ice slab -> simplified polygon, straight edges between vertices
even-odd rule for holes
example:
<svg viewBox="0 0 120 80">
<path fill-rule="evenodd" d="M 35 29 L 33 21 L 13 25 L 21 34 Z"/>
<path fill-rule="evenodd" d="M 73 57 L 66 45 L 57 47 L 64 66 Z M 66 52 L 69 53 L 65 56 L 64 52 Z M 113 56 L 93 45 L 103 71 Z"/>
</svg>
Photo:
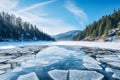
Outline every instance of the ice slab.
<svg viewBox="0 0 120 80">
<path fill-rule="evenodd" d="M 18 72 L 22 71 L 22 68 L 18 67 L 14 69 L 13 68 L 12 72 Z"/>
<path fill-rule="evenodd" d="M 3 69 L 7 69 L 11 68 L 11 65 L 10 64 L 6 64 L 4 65 L 0 65 L 0 69 L 2 70 Z"/>
<path fill-rule="evenodd" d="M 101 64 L 101 63 L 91 57 L 87 55 L 85 56 L 83 56 L 83 62 L 85 62 L 95 64 Z"/>
<path fill-rule="evenodd" d="M 114 78 L 120 80 L 120 70 L 114 70 L 114 72 L 112 76 Z"/>
<path fill-rule="evenodd" d="M 71 57 L 76 59 L 80 59 L 83 57 L 79 55 L 82 55 L 74 51 L 63 48 L 62 47 L 52 46 L 53 47 L 49 47 L 43 50 L 36 55 L 36 60 L 40 63 L 44 62 L 48 64 L 50 64 L 63 60 L 67 58 L 71 58 Z M 84 53 L 82 51 L 79 53 Z"/>
<path fill-rule="evenodd" d="M 70 76 L 69 80 L 102 80 L 102 78 L 105 77 L 101 74 L 96 72 L 97 71 L 93 71 L 81 70 L 70 70 L 69 73 L 70 71 Z"/>
<path fill-rule="evenodd" d="M 53 71 L 49 71 L 48 73 L 53 80 L 67 80 L 67 76 L 68 72 L 67 70 L 51 70 Z"/>
<path fill-rule="evenodd" d="M 22 75 L 20 75 L 17 80 L 39 80 L 35 72 L 33 72 L 28 74 Z"/>
<path fill-rule="evenodd" d="M 108 64 L 115 67 L 120 68 L 120 62 L 109 62 Z"/>
<path fill-rule="evenodd" d="M 102 69 L 98 64 L 88 63 L 84 63 L 83 65 L 88 69 L 97 69 L 102 70 Z"/>
<path fill-rule="evenodd" d="M 0 71 L 0 75 L 5 73 L 7 71 L 1 70 Z"/>
</svg>

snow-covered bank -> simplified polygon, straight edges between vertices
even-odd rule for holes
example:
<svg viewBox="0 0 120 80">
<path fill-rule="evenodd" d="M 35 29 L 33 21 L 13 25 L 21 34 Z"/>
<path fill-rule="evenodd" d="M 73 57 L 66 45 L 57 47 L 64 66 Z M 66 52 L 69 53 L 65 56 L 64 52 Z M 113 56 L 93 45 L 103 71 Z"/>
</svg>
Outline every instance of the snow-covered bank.
<svg viewBox="0 0 120 80">
<path fill-rule="evenodd" d="M 112 49 L 120 50 L 120 42 L 96 42 L 82 41 L 59 41 L 55 42 L 51 41 L 36 41 L 34 42 L 0 42 L 0 49 L 14 48 L 19 46 L 23 46 L 38 45 L 50 45 L 48 46 L 55 45 L 69 45 L 67 46 L 72 45 L 84 47 L 95 47 L 99 48 Z"/>
<path fill-rule="evenodd" d="M 112 49 L 120 50 L 120 42 L 95 42 L 81 41 L 61 41 L 57 42 L 49 43 L 49 45 L 73 45 L 87 47 L 95 47 L 99 48 Z"/>
</svg>

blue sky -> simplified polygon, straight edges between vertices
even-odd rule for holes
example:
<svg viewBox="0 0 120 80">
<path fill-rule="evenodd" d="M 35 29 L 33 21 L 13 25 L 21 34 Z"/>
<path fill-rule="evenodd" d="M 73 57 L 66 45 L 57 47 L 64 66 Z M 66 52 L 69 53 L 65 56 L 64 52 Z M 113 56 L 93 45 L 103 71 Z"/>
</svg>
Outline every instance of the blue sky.
<svg viewBox="0 0 120 80">
<path fill-rule="evenodd" d="M 0 0 L 0 11 L 4 11 L 12 13 L 19 17 L 20 16 L 23 20 L 31 22 L 32 24 L 36 24 L 38 27 L 38 28 L 51 35 L 53 35 L 68 31 L 72 30 L 76 30 L 77 29 L 81 30 L 85 29 L 86 25 L 93 22 L 94 21 L 99 19 L 103 16 L 107 14 L 111 14 L 114 10 L 120 8 L 120 0 Z"/>
</svg>

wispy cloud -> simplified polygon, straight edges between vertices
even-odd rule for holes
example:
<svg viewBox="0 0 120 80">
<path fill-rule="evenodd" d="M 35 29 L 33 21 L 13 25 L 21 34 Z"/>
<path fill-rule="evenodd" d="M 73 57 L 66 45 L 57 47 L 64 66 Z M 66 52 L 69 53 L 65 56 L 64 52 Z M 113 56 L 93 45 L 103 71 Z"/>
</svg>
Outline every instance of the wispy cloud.
<svg viewBox="0 0 120 80">
<path fill-rule="evenodd" d="M 76 27 L 68 24 L 63 21 L 65 20 L 51 18 L 45 17 L 47 18 L 40 17 L 31 13 L 27 12 L 25 12 L 21 14 L 23 18 L 27 21 L 34 23 L 32 24 L 37 24 L 38 28 L 41 29 L 46 32 L 50 34 L 50 35 L 54 35 L 59 33 L 66 32 L 72 30 L 76 30 Z"/>
<path fill-rule="evenodd" d="M 0 0 L 0 11 L 13 9 L 17 6 L 19 1 L 17 0 Z"/>
<path fill-rule="evenodd" d="M 75 4 L 70 1 L 66 1 L 65 8 L 72 13 L 73 13 L 73 14 L 76 18 L 76 19 L 80 21 L 79 23 L 82 27 L 84 25 L 84 21 L 85 23 L 88 19 L 88 16 L 87 15 L 82 9 L 77 7 Z"/>
<path fill-rule="evenodd" d="M 18 11 L 17 12 L 17 13 L 21 13 L 35 8 L 43 6 L 50 3 L 54 2 L 56 0 L 51 0 L 49 1 L 43 2 L 35 4 L 25 8 Z"/>
<path fill-rule="evenodd" d="M 37 26 L 41 31 L 41 29 L 45 32 L 51 35 L 53 35 L 64 32 L 72 30 L 75 30 L 76 28 L 75 26 L 67 24 L 65 21 L 57 18 L 52 18 L 48 17 L 49 16 L 45 14 L 49 14 L 43 10 L 45 12 L 39 12 L 39 11 L 35 13 L 39 13 L 38 15 L 31 13 L 33 10 L 37 8 L 41 9 L 41 7 L 45 6 L 52 3 L 56 1 L 57 0 L 50 0 L 45 2 L 41 2 L 27 7 L 20 10 L 15 9 L 18 4 L 20 0 L 0 0 L 0 10 L 3 10 L 8 12 L 11 13 L 15 14 L 17 17 L 20 17 L 24 20 L 32 23 L 33 24 L 37 25 Z M 17 10 L 18 11 L 14 11 L 13 9 Z M 8 6 L 12 6 L 10 7 L 8 9 Z M 41 16 L 39 15 L 42 14 Z M 31 12 L 30 11 L 31 9 Z"/>
</svg>

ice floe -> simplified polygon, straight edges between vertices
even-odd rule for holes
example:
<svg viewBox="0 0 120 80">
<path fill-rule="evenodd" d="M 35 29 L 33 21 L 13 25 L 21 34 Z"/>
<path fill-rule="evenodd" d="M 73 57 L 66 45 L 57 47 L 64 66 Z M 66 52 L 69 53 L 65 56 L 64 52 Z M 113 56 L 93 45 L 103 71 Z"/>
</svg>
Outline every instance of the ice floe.
<svg viewBox="0 0 120 80">
<path fill-rule="evenodd" d="M 70 77 L 69 80 L 101 80 L 104 76 L 102 74 L 95 72 L 97 71 L 93 71 L 81 70 L 70 70 L 69 73 Z"/>
<path fill-rule="evenodd" d="M 53 71 L 49 71 L 48 73 L 53 80 L 67 80 L 67 76 L 68 72 L 67 70 L 51 70 Z"/>
<path fill-rule="evenodd" d="M 32 72 L 32 73 L 21 75 L 19 76 L 17 80 L 39 80 L 35 72 Z"/>
</svg>

